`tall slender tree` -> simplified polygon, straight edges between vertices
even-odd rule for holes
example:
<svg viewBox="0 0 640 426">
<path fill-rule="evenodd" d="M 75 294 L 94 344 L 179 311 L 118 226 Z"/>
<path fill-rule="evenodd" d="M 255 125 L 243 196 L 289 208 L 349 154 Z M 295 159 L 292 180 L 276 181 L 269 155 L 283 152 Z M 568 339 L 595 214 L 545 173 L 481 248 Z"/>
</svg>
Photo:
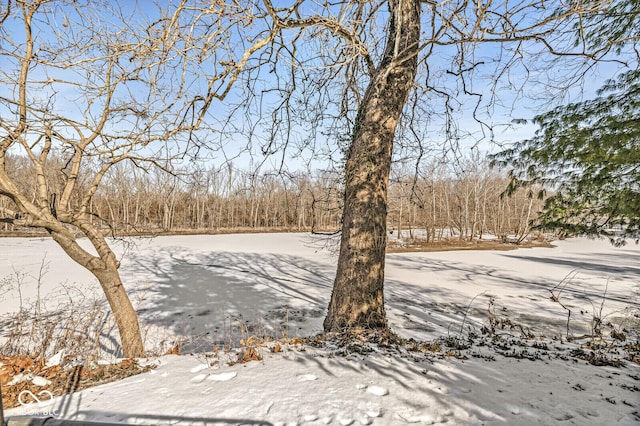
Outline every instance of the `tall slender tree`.
<svg viewBox="0 0 640 426">
<path fill-rule="evenodd" d="M 368 328 L 383 328 L 388 326 L 384 306 L 384 271 L 387 228 L 387 197 L 394 139 L 397 126 L 415 80 L 418 66 L 418 53 L 420 49 L 420 17 L 421 7 L 419 2 L 397 0 L 389 2 L 389 17 L 387 43 L 379 64 L 375 69 L 359 106 L 346 159 L 343 215 L 339 261 L 330 304 L 324 326 L 326 331 L 338 331 L 356 326 Z"/>
</svg>

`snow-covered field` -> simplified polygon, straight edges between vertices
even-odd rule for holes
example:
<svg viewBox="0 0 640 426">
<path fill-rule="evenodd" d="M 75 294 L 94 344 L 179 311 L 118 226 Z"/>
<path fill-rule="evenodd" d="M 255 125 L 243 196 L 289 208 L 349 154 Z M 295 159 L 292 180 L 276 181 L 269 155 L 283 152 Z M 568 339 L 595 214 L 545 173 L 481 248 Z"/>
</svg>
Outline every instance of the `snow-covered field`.
<svg viewBox="0 0 640 426">
<path fill-rule="evenodd" d="M 493 325 L 504 339 L 525 334 L 545 338 L 529 340 L 537 347 L 498 350 L 482 346 L 450 351 L 458 357 L 373 347 L 370 354 L 293 344 L 276 353 L 263 349 L 263 361 L 230 365 L 224 362 L 233 356 L 221 348 L 255 333 L 289 338 L 319 334 L 330 294 L 336 261 L 325 241 L 306 234 L 245 234 L 239 235 L 161 237 L 114 243 L 122 259 L 121 274 L 138 310 L 149 349 L 163 352 L 167 343 L 180 337 L 183 350 L 197 349 L 211 352 L 148 359 L 159 366 L 151 372 L 58 398 L 45 407 L 31 406 L 30 410 L 47 410 L 64 418 L 145 424 L 370 424 L 389 425 L 411 423 L 488 424 L 638 424 L 640 420 L 640 366 L 628 361 L 623 367 L 597 366 L 562 354 L 578 347 L 556 338 L 567 335 L 567 309 L 571 309 L 570 333 L 577 336 L 591 333 L 595 317 L 612 323 L 617 331 L 638 327 L 640 272 L 640 248 L 632 243 L 619 249 L 604 241 L 576 239 L 557 242 L 557 247 L 494 252 L 476 251 L 388 254 L 386 296 L 390 325 L 400 336 L 423 341 L 440 337 L 465 338 Z M 39 291 L 42 306 L 53 310 L 63 299 L 83 294 L 89 300 L 100 293 L 91 276 L 69 260 L 53 241 L 42 239 L 0 239 L 0 316 L 34 304 Z M 26 407 L 8 410 L 8 416 L 24 414 Z M 104 347 L 117 356 L 117 348 Z"/>
</svg>

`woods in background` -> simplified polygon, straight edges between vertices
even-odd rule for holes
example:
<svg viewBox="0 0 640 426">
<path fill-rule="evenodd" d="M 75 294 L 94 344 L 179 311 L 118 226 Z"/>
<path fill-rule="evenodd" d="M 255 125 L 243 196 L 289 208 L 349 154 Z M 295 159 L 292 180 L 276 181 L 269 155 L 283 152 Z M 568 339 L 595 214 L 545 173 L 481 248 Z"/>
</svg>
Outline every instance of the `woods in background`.
<svg viewBox="0 0 640 426">
<path fill-rule="evenodd" d="M 92 221 L 107 232 L 115 234 L 201 232 L 263 230 L 334 232 L 340 229 L 342 194 L 341 178 L 338 172 L 320 171 L 287 175 L 270 172 L 251 172 L 231 165 L 185 170 L 172 174 L 157 170 L 148 171 L 123 163 L 113 168 L 92 202 Z M 389 212 L 389 229 L 406 237 L 421 237 L 433 242 L 453 237 L 472 241 L 488 234 L 499 237 L 502 241 L 521 242 L 529 235 L 531 223 L 543 202 L 529 198 L 525 188 L 508 197 L 501 195 L 509 182 L 505 175 L 489 168 L 485 159 L 469 158 L 452 165 L 434 163 L 421 168 L 417 176 L 415 170 L 399 167 L 394 170 L 390 185 Z M 21 158 L 10 157 L 9 161 L 25 192 L 36 190 L 29 178 L 28 162 Z M 17 234 L 28 230 L 4 223 L 1 231 Z M 56 173 L 64 174 L 64 164 L 48 169 L 54 182 Z M 56 203 L 55 188 L 51 188 L 50 201 Z M 0 199 L 0 203 L 8 203 L 8 199 Z M 423 230 L 419 235 L 413 232 L 417 229 Z"/>
</svg>

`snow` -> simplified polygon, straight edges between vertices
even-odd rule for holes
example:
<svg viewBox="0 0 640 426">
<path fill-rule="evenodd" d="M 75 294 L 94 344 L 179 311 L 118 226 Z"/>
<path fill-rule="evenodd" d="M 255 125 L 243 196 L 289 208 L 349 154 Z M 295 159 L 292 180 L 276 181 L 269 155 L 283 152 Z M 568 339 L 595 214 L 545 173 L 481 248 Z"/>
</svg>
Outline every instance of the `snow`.
<svg viewBox="0 0 640 426">
<path fill-rule="evenodd" d="M 567 311 L 551 295 L 571 310 L 570 331 L 576 335 L 590 332 L 594 315 L 621 327 L 633 322 L 639 306 L 640 248 L 632 244 L 617 249 L 605 241 L 577 239 L 556 242 L 557 247 L 503 251 L 474 251 L 388 254 L 387 258 L 386 299 L 390 324 L 400 336 L 422 341 L 444 336 L 457 338 L 489 324 L 489 315 L 518 324 L 526 330 L 552 349 L 518 348 L 533 359 L 482 346 L 460 351 L 450 349 L 453 355 L 372 347 L 365 351 L 345 351 L 291 342 L 292 338 L 320 333 L 337 261 L 331 250 L 333 243 L 304 234 L 245 234 L 238 235 L 161 237 L 112 242 L 122 260 L 121 274 L 138 310 L 149 347 L 162 354 L 170 339 L 181 338 L 183 351 L 206 349 L 189 355 L 159 355 L 144 361 L 158 366 L 146 373 L 53 399 L 42 404 L 5 410 L 8 417 L 39 411 L 68 419 L 144 424 L 402 425 L 407 424 L 529 424 L 631 425 L 640 423 L 640 367 L 631 361 L 621 367 L 595 366 L 574 357 L 558 357 L 570 344 L 554 337 L 566 335 Z M 53 308 L 66 287 L 99 295 L 99 288 L 91 276 L 68 260 L 50 239 L 0 239 L 0 296 L 0 315 L 19 310 L 18 290 L 7 285 L 19 277 L 23 307 L 34 303 L 39 291 L 46 308 Z M 261 332 L 289 339 L 277 352 L 268 344 L 255 346 L 263 359 L 246 363 L 232 362 L 241 349 L 228 349 L 242 340 L 249 347 L 250 337 Z M 43 262 L 46 273 L 38 280 Z"/>
</svg>

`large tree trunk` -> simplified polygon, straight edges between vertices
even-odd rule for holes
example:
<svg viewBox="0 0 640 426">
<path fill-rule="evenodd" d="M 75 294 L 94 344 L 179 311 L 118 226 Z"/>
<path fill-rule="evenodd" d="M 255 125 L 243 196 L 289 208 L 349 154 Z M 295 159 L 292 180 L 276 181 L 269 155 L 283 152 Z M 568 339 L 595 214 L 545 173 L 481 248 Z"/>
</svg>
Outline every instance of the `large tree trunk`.
<svg viewBox="0 0 640 426">
<path fill-rule="evenodd" d="M 99 281 L 113 314 L 120 336 L 123 354 L 125 358 L 143 357 L 145 355 L 137 315 L 125 290 L 118 271 L 119 263 L 104 239 L 96 233 L 88 235 L 90 240 L 98 252 L 98 256 L 91 255 L 79 246 L 73 237 L 64 232 L 54 232 L 50 232 L 52 237 L 71 258 L 91 272 Z"/>
<path fill-rule="evenodd" d="M 91 271 L 98 279 L 113 313 L 115 321 L 119 331 L 124 358 L 136 358 L 145 356 L 144 348 L 138 321 L 137 315 L 126 292 L 117 269 L 108 268 L 99 272 Z"/>
<path fill-rule="evenodd" d="M 327 317 L 324 322 L 325 331 L 335 332 L 358 328 L 386 328 L 387 324 L 383 293 L 386 244 L 387 192 L 394 136 L 400 115 L 407 100 L 416 75 L 420 33 L 420 2 L 416 0 L 389 0 L 389 6 L 391 15 L 385 52 L 380 65 L 375 71 L 358 111 L 351 144 L 346 163 L 344 203 L 341 243 L 337 271 Z"/>
</svg>

